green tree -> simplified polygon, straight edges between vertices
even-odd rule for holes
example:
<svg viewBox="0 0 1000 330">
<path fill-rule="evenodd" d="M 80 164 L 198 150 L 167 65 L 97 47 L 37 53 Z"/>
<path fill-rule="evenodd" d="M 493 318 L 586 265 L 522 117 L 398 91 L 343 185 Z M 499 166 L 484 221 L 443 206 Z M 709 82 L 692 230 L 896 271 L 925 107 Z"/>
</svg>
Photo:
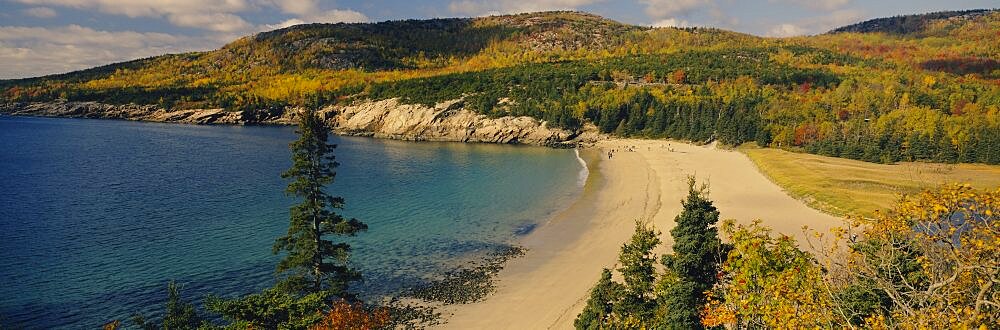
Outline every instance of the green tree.
<svg viewBox="0 0 1000 330">
<path fill-rule="evenodd" d="M 137 327 L 145 330 L 164 329 L 196 329 L 202 324 L 203 320 L 197 313 L 194 305 L 181 299 L 178 285 L 172 281 L 168 283 L 167 289 L 168 297 L 166 305 L 166 310 L 159 326 L 156 323 L 146 319 L 142 314 L 137 314 L 133 316 L 132 321 Z"/>
<path fill-rule="evenodd" d="M 308 329 L 323 318 L 323 311 L 328 309 L 327 302 L 330 296 L 328 292 L 317 292 L 298 297 L 292 294 L 271 288 L 262 292 L 233 299 L 225 299 L 214 296 L 207 297 L 205 303 L 206 309 L 221 316 L 225 320 L 229 322 L 223 329 Z"/>
<path fill-rule="evenodd" d="M 957 159 L 958 156 L 950 137 L 944 131 L 941 126 L 936 126 L 933 139 L 937 142 L 937 152 L 933 161 L 939 162 L 954 163 Z"/>
<path fill-rule="evenodd" d="M 653 318 L 657 307 L 654 286 L 657 275 L 655 269 L 656 256 L 652 250 L 661 243 L 656 231 L 637 221 L 636 230 L 629 242 L 624 245 L 619 256 L 619 265 L 618 272 L 622 274 L 624 284 L 612 282 L 610 270 L 604 269 L 601 279 L 593 289 L 583 312 L 577 316 L 574 324 L 578 329 L 639 328 L 646 326 Z"/>
<path fill-rule="evenodd" d="M 621 284 L 612 281 L 612 274 L 610 269 L 603 269 L 601 278 L 592 290 L 590 296 L 584 309 L 577 317 L 574 324 L 577 329 L 600 329 L 608 326 L 613 310 L 614 303 L 619 299 L 622 289 Z"/>
<path fill-rule="evenodd" d="M 707 184 L 696 188 L 695 178 L 689 177 L 689 194 L 686 200 L 682 201 L 683 211 L 675 219 L 676 226 L 670 231 L 674 241 L 672 254 L 663 256 L 662 263 L 671 274 L 672 281 L 665 289 L 660 298 L 660 303 L 665 313 L 662 317 L 663 327 L 678 329 L 699 329 L 703 327 L 699 315 L 706 302 L 705 292 L 711 289 L 716 282 L 720 267 L 720 262 L 728 252 L 729 247 L 722 244 L 718 236 L 718 230 L 715 226 L 719 219 L 719 212 L 708 198 Z"/>
<path fill-rule="evenodd" d="M 276 254 L 283 251 L 288 254 L 277 265 L 278 274 L 287 274 L 279 286 L 290 292 L 315 292 L 326 291 L 335 296 L 350 298 L 347 287 L 350 282 L 360 279 L 360 273 L 348 266 L 350 247 L 347 243 L 335 243 L 323 237 L 329 234 L 351 236 L 367 229 L 367 225 L 353 218 L 347 219 L 332 210 L 343 208 L 344 199 L 327 193 L 323 189 L 334 181 L 337 165 L 333 152 L 336 146 L 328 143 L 329 130 L 325 123 L 312 111 L 307 110 L 300 113 L 298 130 L 299 138 L 291 144 L 293 166 L 281 176 L 292 179 L 285 192 L 303 199 L 301 203 L 291 208 L 288 234 L 277 239 L 272 250 Z"/>
<path fill-rule="evenodd" d="M 614 311 L 624 320 L 651 320 L 656 309 L 656 301 L 653 290 L 656 279 L 655 263 L 657 258 L 652 250 L 661 243 L 657 232 L 637 221 L 635 232 L 630 241 L 622 247 L 619 259 L 621 266 L 618 270 L 622 275 L 624 282 L 624 286 L 619 301 L 614 307 Z"/>
</svg>

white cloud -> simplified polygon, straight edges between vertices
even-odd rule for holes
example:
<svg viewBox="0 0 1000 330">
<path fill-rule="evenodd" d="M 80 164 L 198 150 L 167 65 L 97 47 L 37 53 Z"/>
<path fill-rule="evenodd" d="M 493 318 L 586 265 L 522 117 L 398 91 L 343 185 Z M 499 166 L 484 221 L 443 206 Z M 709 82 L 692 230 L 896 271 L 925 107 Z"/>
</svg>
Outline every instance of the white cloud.
<svg viewBox="0 0 1000 330">
<path fill-rule="evenodd" d="M 706 9 L 714 7 L 715 5 L 713 0 L 640 0 L 638 1 L 646 6 L 645 13 L 653 19 L 667 19 L 672 17 L 688 15 L 698 10 Z"/>
<path fill-rule="evenodd" d="M 251 8 L 251 4 L 244 0 L 166 0 L 154 1 L 132 0 L 14 0 L 22 3 L 32 5 L 48 5 L 61 6 L 79 9 L 97 10 L 103 13 L 133 17 L 146 17 L 163 18 L 178 26 L 198 28 L 221 32 L 231 32 L 246 29 L 252 26 L 240 17 L 234 14 Z"/>
<path fill-rule="evenodd" d="M 651 24 L 654 27 L 689 27 L 692 25 L 687 21 L 674 18 L 667 18 L 669 19 L 664 19 Z"/>
<path fill-rule="evenodd" d="M 206 13 L 204 14 L 194 14 L 174 15 L 168 16 L 168 20 L 175 25 L 179 26 L 200 28 L 220 32 L 233 32 L 244 31 L 253 26 L 237 15 L 225 13 Z"/>
<path fill-rule="evenodd" d="M 285 13 L 296 15 L 301 22 L 296 24 L 319 22 L 320 23 L 337 23 L 342 22 L 353 23 L 370 21 L 367 16 L 359 12 L 352 10 L 335 9 L 327 10 L 321 9 L 316 0 L 270 0 L 269 5 L 279 8 Z M 296 20 L 294 18 L 285 22 Z"/>
<path fill-rule="evenodd" d="M 163 0 L 155 1 L 133 0 L 14 0 L 22 3 L 38 5 L 54 5 L 82 9 L 96 9 L 104 13 L 123 15 L 130 17 L 154 17 L 159 16 L 216 13 L 232 13 L 242 11 L 250 8 L 250 4 L 243 0 Z"/>
<path fill-rule="evenodd" d="M 842 8 L 852 2 L 852 0 L 769 0 L 770 3 L 781 2 L 788 3 L 800 6 L 814 9 L 831 10 Z"/>
<path fill-rule="evenodd" d="M 604 0 L 491 0 L 454 0 L 449 5 L 449 11 L 456 14 L 476 16 L 488 15 L 509 14 L 555 10 L 574 10 L 580 7 L 602 1 Z"/>
<path fill-rule="evenodd" d="M 864 12 L 859 10 L 847 9 L 836 10 L 820 16 L 806 18 L 795 22 L 779 24 L 773 27 L 768 31 L 767 36 L 782 37 L 824 33 L 835 28 L 857 22 L 864 17 Z"/>
<path fill-rule="evenodd" d="M 270 30 L 283 28 L 298 24 L 313 23 L 350 23 L 367 22 L 371 20 L 365 15 L 357 11 L 339 9 L 323 10 L 319 8 L 318 3 L 314 0 L 287 0 L 283 1 L 275 0 L 267 0 L 266 4 L 280 9 L 282 12 L 295 15 L 296 17 L 281 22 L 276 24 L 267 24 L 260 26 L 258 30 Z"/>
<path fill-rule="evenodd" d="M 338 22 L 353 23 L 366 22 L 371 20 L 367 16 L 359 12 L 351 10 L 339 10 L 335 9 L 322 12 L 316 15 L 307 15 L 302 17 L 308 22 L 331 23 L 340 23 Z"/>
<path fill-rule="evenodd" d="M 31 7 L 33 8 L 28 8 L 21 11 L 26 15 L 31 16 L 39 18 L 52 18 L 58 16 L 57 12 L 51 8 L 45 7 Z"/>
<path fill-rule="evenodd" d="M 357 11 L 337 9 L 322 10 L 316 0 L 149 0 L 12 0 L 23 4 L 60 6 L 86 10 L 95 10 L 106 14 L 121 15 L 134 18 L 141 17 L 163 18 L 175 26 L 195 28 L 224 33 L 250 33 L 269 28 L 288 26 L 296 24 L 318 22 L 330 23 L 341 22 L 365 22 L 370 20 L 367 16 Z M 274 7 L 295 17 L 277 24 L 257 26 L 246 21 L 239 13 L 254 9 L 261 6 Z"/>
<path fill-rule="evenodd" d="M 736 17 L 728 15 L 727 11 L 733 8 L 732 0 L 638 0 L 639 3 L 645 6 L 645 12 L 651 21 L 655 22 L 653 26 L 666 26 L 687 27 L 697 25 L 733 29 L 739 27 L 740 23 Z M 720 2 L 729 1 L 721 6 Z"/>
<path fill-rule="evenodd" d="M 208 39 L 177 36 L 161 33 L 143 33 L 131 31 L 103 31 L 75 25 L 56 27 L 38 27 L 0 26 L 0 79 L 16 78 L 72 71 L 110 63 L 170 53 L 208 49 L 216 46 L 215 41 Z"/>
<path fill-rule="evenodd" d="M 805 8 L 809 11 L 813 12 L 817 16 L 811 17 L 806 17 L 794 21 L 776 25 L 767 32 L 767 36 L 782 37 L 823 33 L 838 27 L 856 22 L 865 16 L 862 10 L 847 8 L 853 0 L 768 0 L 769 3 L 777 5 L 784 4 L 790 4 Z"/>
<path fill-rule="evenodd" d="M 817 33 L 824 32 L 845 25 L 856 23 L 865 17 L 864 11 L 852 9 L 843 9 L 841 10 L 837 10 L 816 19 L 818 29 Z"/>
<path fill-rule="evenodd" d="M 778 37 L 786 37 L 802 35 L 806 33 L 806 30 L 796 25 L 788 23 L 785 23 L 774 26 L 768 33 L 769 36 Z"/>
<path fill-rule="evenodd" d="M 271 3 L 283 11 L 283 12 L 288 13 L 296 14 L 300 16 L 304 16 L 309 15 L 315 12 L 318 6 L 316 0 L 275 0 Z"/>
<path fill-rule="evenodd" d="M 371 20 L 362 13 L 350 10 L 329 10 L 316 15 L 310 15 L 305 17 L 289 19 L 276 24 L 266 24 L 259 27 L 258 30 L 265 31 L 279 29 L 301 24 L 312 23 L 352 23 L 367 22 Z"/>
</svg>

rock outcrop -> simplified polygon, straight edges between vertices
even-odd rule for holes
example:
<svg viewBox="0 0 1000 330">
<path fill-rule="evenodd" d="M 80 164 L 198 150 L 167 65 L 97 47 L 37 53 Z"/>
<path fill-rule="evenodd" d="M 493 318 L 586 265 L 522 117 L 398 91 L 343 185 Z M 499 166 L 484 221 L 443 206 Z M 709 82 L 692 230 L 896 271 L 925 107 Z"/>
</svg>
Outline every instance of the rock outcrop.
<svg viewBox="0 0 1000 330">
<path fill-rule="evenodd" d="M 110 119 L 198 124 L 244 124 L 241 114 L 236 112 L 228 112 L 221 109 L 200 109 L 169 111 L 154 105 L 137 105 L 133 104 L 115 105 L 92 102 L 61 102 L 17 103 L 0 105 L 0 113 L 15 115 L 55 117 Z"/>
<path fill-rule="evenodd" d="M 347 106 L 336 106 L 325 108 L 323 112 L 330 121 L 335 131 L 341 134 L 369 136 L 405 140 L 446 141 L 501 143 L 519 143 L 537 145 L 554 145 L 574 141 L 581 137 L 581 132 L 549 127 L 546 123 L 530 117 L 507 117 L 492 118 L 462 108 L 459 100 L 441 103 L 433 107 L 401 104 L 395 99 L 374 102 L 365 102 Z M 594 139 L 595 134 L 588 134 L 582 138 Z"/>
<path fill-rule="evenodd" d="M 460 100 L 444 102 L 432 107 L 420 105 L 401 104 L 397 99 L 367 101 L 346 105 L 329 106 L 320 110 L 322 116 L 329 121 L 334 131 L 339 134 L 416 141 L 449 141 L 539 145 L 554 146 L 596 141 L 601 138 L 594 126 L 590 125 L 581 130 L 572 130 L 550 127 L 546 123 L 530 117 L 516 117 L 510 116 L 493 118 L 464 109 Z M 240 113 L 217 109 L 167 110 L 154 105 L 114 105 L 91 102 L 59 102 L 0 104 L 0 113 L 13 115 L 113 119 L 196 124 L 225 124 L 244 125 L 262 124 L 289 125 L 295 122 L 294 114 L 298 109 L 286 109 L 281 115 L 249 120 Z"/>
</svg>

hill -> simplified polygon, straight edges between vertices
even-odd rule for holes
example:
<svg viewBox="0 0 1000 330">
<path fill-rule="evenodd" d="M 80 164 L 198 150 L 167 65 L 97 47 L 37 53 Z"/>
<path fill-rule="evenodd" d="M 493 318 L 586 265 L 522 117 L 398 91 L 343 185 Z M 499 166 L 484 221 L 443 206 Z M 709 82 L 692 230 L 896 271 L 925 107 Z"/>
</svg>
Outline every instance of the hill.
<svg viewBox="0 0 1000 330">
<path fill-rule="evenodd" d="M 841 33 L 845 32 L 866 33 L 886 33 L 902 35 L 915 34 L 925 32 L 928 26 L 938 22 L 960 22 L 969 20 L 988 15 L 998 10 L 996 9 L 977 9 L 975 10 L 934 12 L 925 14 L 905 15 L 883 18 L 877 18 L 838 28 L 829 32 L 832 33 Z"/>
<path fill-rule="evenodd" d="M 533 117 L 574 136 L 588 123 L 609 134 L 739 144 L 752 141 L 762 145 L 875 162 L 910 160 L 1000 163 L 1000 105 L 1000 43 L 995 36 L 1000 30 L 1000 11 L 973 11 L 962 14 L 931 14 L 921 21 L 921 33 L 905 27 L 906 34 L 872 32 L 860 26 L 891 27 L 884 23 L 860 24 L 837 33 L 786 39 L 764 38 L 715 29 L 650 28 L 628 25 L 581 12 L 549 12 L 474 18 L 393 21 L 361 24 L 312 24 L 295 26 L 242 38 L 214 51 L 160 56 L 59 75 L 0 82 L 0 112 L 25 113 L 19 109 L 40 109 L 55 101 L 148 105 L 173 111 L 216 108 L 209 115 L 249 124 L 274 122 L 293 107 L 322 108 L 334 115 L 348 113 L 347 108 L 395 98 L 434 119 L 459 109 L 492 118 Z M 100 106 L 89 112 L 63 111 L 59 115 L 139 119 L 176 117 L 170 114 L 131 116 L 119 107 Z M 363 124 L 352 133 L 371 134 Z M 413 109 L 391 113 L 415 115 Z M 420 121 L 433 126 L 437 120 Z"/>
</svg>

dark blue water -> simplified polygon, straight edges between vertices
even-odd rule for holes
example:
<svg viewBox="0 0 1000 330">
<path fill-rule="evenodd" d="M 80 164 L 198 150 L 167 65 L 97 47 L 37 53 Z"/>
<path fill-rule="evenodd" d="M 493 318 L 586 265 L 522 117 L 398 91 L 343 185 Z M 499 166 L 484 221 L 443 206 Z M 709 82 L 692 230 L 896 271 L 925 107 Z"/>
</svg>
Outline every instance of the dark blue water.
<svg viewBox="0 0 1000 330">
<path fill-rule="evenodd" d="M 162 307 L 167 281 L 174 280 L 183 285 L 182 295 L 197 302 L 210 293 L 228 296 L 250 293 L 273 284 L 276 257 L 271 254 L 272 241 L 287 229 L 288 207 L 296 201 L 282 193 L 287 182 L 279 174 L 290 166 L 288 143 L 296 138 L 291 127 L 198 126 L 91 120 L 12 117 L 0 117 L 0 327 L 93 329 L 112 319 L 126 320 L 134 312 L 156 314 Z M 337 159 L 342 163 L 330 192 L 346 198 L 344 214 L 368 222 L 370 231 L 348 241 L 355 247 L 353 262 L 364 274 L 366 282 L 354 288 L 368 297 L 391 293 L 454 266 L 460 260 L 479 255 L 500 244 L 507 243 L 564 207 L 579 190 L 580 165 L 572 150 L 457 143 L 416 143 L 360 138 L 338 137 Z"/>
</svg>

